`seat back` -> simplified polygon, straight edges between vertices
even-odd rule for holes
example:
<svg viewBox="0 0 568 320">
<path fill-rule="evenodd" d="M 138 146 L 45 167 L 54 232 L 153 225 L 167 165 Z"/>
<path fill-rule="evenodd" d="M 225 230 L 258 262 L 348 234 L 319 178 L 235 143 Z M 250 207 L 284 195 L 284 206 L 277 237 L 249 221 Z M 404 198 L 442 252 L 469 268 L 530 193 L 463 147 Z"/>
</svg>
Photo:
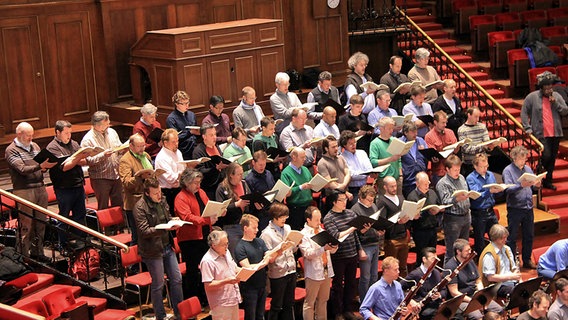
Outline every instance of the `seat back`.
<svg viewBox="0 0 568 320">
<path fill-rule="evenodd" d="M 40 300 L 34 300 L 24 305 L 19 307 L 20 310 L 22 310 L 38 315 L 48 318 L 49 314 L 45 304 Z"/>
<path fill-rule="evenodd" d="M 504 0 L 504 5 L 505 11 L 512 12 L 516 12 L 523 11 L 528 9 L 528 0 Z"/>
<path fill-rule="evenodd" d="M 497 31 L 488 33 L 488 42 L 490 47 L 494 46 L 496 42 L 500 41 L 509 40 L 515 40 L 514 36 L 512 31 Z"/>
<path fill-rule="evenodd" d="M 127 253 L 122 250 L 120 251 L 121 255 L 121 263 L 123 267 L 127 267 L 138 263 L 141 263 L 141 258 L 138 254 L 138 249 L 137 244 L 133 246 L 129 247 L 129 251 Z"/>
<path fill-rule="evenodd" d="M 470 27 L 472 30 L 479 25 L 484 24 L 495 24 L 495 16 L 491 15 L 474 15 L 476 16 L 471 16 L 469 17 Z"/>
<path fill-rule="evenodd" d="M 559 77 L 561 79 L 567 82 L 568 82 L 568 65 L 561 65 L 556 67 L 556 73 Z"/>
<path fill-rule="evenodd" d="M 53 316 L 56 316 L 69 307 L 75 304 L 75 299 L 72 291 L 70 287 L 65 287 L 57 290 L 46 295 L 42 299 L 45 305 L 49 314 Z"/>
<path fill-rule="evenodd" d="M 548 22 L 547 15 L 545 10 L 530 10 L 528 11 L 520 12 L 520 16 L 524 26 L 526 27 L 539 28 L 547 26 Z"/>
<path fill-rule="evenodd" d="M 556 73 L 556 68 L 552 67 L 542 67 L 538 68 L 528 69 L 529 83 L 529 87 L 531 91 L 532 91 L 536 90 L 537 76 L 542 73 L 546 71 L 548 71 L 554 74 Z"/>
<path fill-rule="evenodd" d="M 507 12 L 509 13 L 504 13 L 496 14 L 495 16 L 497 27 L 502 30 L 516 30 L 521 28 L 522 23 L 518 13 L 516 12 Z"/>
<path fill-rule="evenodd" d="M 538 264 L 540 257 L 551 247 L 549 246 L 544 246 L 546 247 L 542 247 L 534 249 L 533 249 L 532 253 L 532 257 L 536 265 L 537 264 Z"/>
<path fill-rule="evenodd" d="M 99 223 L 99 227 L 104 230 L 106 228 L 112 226 L 118 226 L 124 224 L 124 218 L 122 208 L 118 206 L 109 208 L 96 211 L 96 215 Z"/>
<path fill-rule="evenodd" d="M 51 186 L 47 186 L 46 189 L 48 196 L 48 202 L 49 204 L 53 204 L 57 202 L 57 200 L 53 185 L 49 185 Z"/>
<path fill-rule="evenodd" d="M 194 318 L 201 313 L 201 305 L 199 300 L 198 297 L 194 296 L 182 301 L 178 304 L 178 308 L 181 319 L 182 320 L 186 320 L 192 318 Z"/>
</svg>

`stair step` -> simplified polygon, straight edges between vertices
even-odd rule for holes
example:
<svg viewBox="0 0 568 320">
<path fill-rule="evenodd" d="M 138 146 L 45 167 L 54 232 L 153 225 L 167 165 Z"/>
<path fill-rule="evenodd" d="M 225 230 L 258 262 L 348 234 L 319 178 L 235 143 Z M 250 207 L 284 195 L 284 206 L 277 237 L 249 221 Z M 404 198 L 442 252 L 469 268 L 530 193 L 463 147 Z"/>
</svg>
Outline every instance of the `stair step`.
<svg viewBox="0 0 568 320">
<path fill-rule="evenodd" d="M 506 94 L 505 92 L 499 89 L 488 89 L 490 90 L 486 90 L 493 98 L 498 99 L 505 98 Z"/>
<path fill-rule="evenodd" d="M 557 190 L 555 191 L 548 189 L 544 188 L 542 189 L 542 193 L 543 197 L 557 195 L 564 194 L 562 195 L 568 194 L 568 182 L 566 181 L 560 181 L 558 182 L 554 182 L 554 184 L 557 188 Z M 565 204 L 568 205 L 568 198 L 565 199 Z"/>
<path fill-rule="evenodd" d="M 454 39 L 437 39 L 436 42 L 439 46 L 443 48 L 446 47 L 455 47 L 455 46 L 457 43 L 458 42 Z"/>
<path fill-rule="evenodd" d="M 482 80 L 489 80 L 489 76 L 487 73 L 478 71 L 473 71 L 475 72 L 469 72 L 469 75 L 474 79 L 477 81 Z"/>
<path fill-rule="evenodd" d="M 426 31 L 437 30 L 441 30 L 443 26 L 442 25 L 442 24 L 431 22 L 427 22 L 425 23 L 419 23 L 418 25 L 422 30 Z"/>
<path fill-rule="evenodd" d="M 436 21 L 436 18 L 432 16 L 428 15 L 423 15 L 419 16 L 415 16 L 411 17 L 411 21 L 412 19 L 416 24 L 425 23 L 432 23 Z"/>
<path fill-rule="evenodd" d="M 501 99 L 496 99 L 498 103 L 505 108 L 514 108 L 513 104 L 513 100 L 510 98 L 499 98 Z"/>
<path fill-rule="evenodd" d="M 398 7 L 403 8 L 405 7 L 409 9 L 410 8 L 420 8 L 422 5 L 422 1 L 411 1 L 397 0 L 396 3 Z"/>
<path fill-rule="evenodd" d="M 428 10 L 423 8 L 418 7 L 414 7 L 412 8 L 408 8 L 406 11 L 407 16 L 412 17 L 410 18 L 417 16 L 424 16 L 428 15 Z"/>
<path fill-rule="evenodd" d="M 565 195 L 555 195 L 553 196 L 548 196 L 544 198 L 543 199 L 543 203 L 544 202 L 548 205 L 549 209 L 561 209 L 566 208 L 568 200 L 568 197 Z M 552 210 L 555 211 L 557 210 Z"/>
<path fill-rule="evenodd" d="M 454 46 L 446 46 L 442 48 L 447 54 L 451 56 L 456 55 L 463 55 L 467 51 L 462 48 Z"/>
<path fill-rule="evenodd" d="M 441 30 L 430 30 L 425 32 L 427 33 L 427 34 L 430 38 L 435 39 L 448 39 L 449 37 L 449 33 L 445 31 Z"/>
<path fill-rule="evenodd" d="M 568 208 L 558 208 L 556 209 L 550 210 L 550 212 L 559 216 L 560 220 L 560 224 L 564 224 L 568 223 Z M 545 201 L 544 198 L 543 201 Z"/>
<path fill-rule="evenodd" d="M 451 58 L 457 63 L 461 65 L 461 64 L 465 63 L 469 63 L 472 61 L 472 57 L 467 55 L 459 54 L 461 55 L 451 55 Z"/>
</svg>

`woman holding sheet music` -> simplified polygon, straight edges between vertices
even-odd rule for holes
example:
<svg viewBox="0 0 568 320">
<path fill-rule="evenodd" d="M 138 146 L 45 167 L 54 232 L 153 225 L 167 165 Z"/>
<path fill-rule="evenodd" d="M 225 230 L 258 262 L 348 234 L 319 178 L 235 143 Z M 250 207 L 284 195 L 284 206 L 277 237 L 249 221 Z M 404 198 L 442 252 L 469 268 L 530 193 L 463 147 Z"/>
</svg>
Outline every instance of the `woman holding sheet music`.
<svg viewBox="0 0 568 320">
<path fill-rule="evenodd" d="M 217 225 L 223 228 L 223 230 L 227 232 L 229 241 L 229 252 L 234 256 L 234 249 L 239 240 L 244 235 L 239 223 L 244 212 L 249 212 L 249 200 L 239 199 L 245 194 L 250 194 L 251 192 L 245 180 L 243 180 L 243 169 L 241 165 L 233 161 L 226 169 L 226 176 L 217 188 L 215 201 L 222 202 L 231 198 L 231 201 L 227 209 L 227 213 L 224 217 L 220 217 Z"/>
<path fill-rule="evenodd" d="M 181 175 L 180 182 L 182 189 L 175 199 L 174 206 L 175 214 L 183 220 L 191 222 L 191 225 L 185 225 L 177 230 L 177 237 L 181 251 L 182 259 L 186 263 L 187 271 L 184 281 L 185 296 L 198 296 L 203 303 L 207 302 L 199 271 L 199 263 L 202 258 L 209 249 L 206 239 L 210 231 L 211 225 L 215 223 L 216 219 L 206 218 L 202 218 L 201 215 L 209 199 L 200 186 L 203 176 L 201 172 L 190 169 L 185 169 Z"/>
<path fill-rule="evenodd" d="M 295 247 L 291 247 L 285 250 L 278 250 L 278 257 L 268 265 L 268 276 L 270 280 L 271 300 L 270 310 L 268 320 L 290 320 L 294 319 L 294 297 L 297 279 L 296 274 L 296 262 L 294 256 Z M 291 231 L 291 227 L 286 222 L 289 216 L 289 211 L 287 205 L 276 202 L 271 205 L 269 212 L 273 216 L 268 226 L 262 232 L 260 237 L 265 243 L 269 250 L 273 250 L 283 243 Z"/>
</svg>

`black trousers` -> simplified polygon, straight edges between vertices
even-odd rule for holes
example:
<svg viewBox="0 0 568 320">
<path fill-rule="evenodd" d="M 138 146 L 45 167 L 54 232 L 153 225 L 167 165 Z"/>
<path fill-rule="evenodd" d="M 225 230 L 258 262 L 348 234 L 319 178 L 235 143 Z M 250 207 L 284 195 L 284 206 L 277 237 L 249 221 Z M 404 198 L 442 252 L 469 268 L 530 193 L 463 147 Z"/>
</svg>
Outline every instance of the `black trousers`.
<svg viewBox="0 0 568 320">
<path fill-rule="evenodd" d="M 540 165 L 544 171 L 548 172 L 547 173 L 546 177 L 543 182 L 545 185 L 552 184 L 553 178 L 553 174 L 555 163 L 556 158 L 559 150 L 560 137 L 548 137 L 541 140 L 543 144 L 544 148 L 540 162 Z"/>
</svg>

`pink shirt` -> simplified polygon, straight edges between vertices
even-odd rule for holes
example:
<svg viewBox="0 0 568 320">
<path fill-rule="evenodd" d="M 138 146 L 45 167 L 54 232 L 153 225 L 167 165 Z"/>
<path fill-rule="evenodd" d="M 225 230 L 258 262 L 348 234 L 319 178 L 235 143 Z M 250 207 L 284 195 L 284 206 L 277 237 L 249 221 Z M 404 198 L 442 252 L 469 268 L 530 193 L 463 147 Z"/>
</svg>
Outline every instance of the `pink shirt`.
<svg viewBox="0 0 568 320">
<path fill-rule="evenodd" d="M 202 276 L 202 283 L 212 282 L 214 280 L 222 280 L 236 275 L 236 270 L 237 266 L 230 254 L 228 250 L 224 256 L 217 254 L 213 249 L 209 249 L 207 253 L 203 257 L 200 264 L 200 268 Z M 215 289 L 206 289 L 206 293 L 209 304 L 212 309 L 219 306 L 226 307 L 238 305 L 241 301 L 241 297 L 238 284 L 228 284 Z"/>
<path fill-rule="evenodd" d="M 443 135 L 433 127 L 425 136 L 425 140 L 429 148 L 433 148 L 437 151 L 443 151 L 443 148 L 447 146 L 457 142 L 454 132 L 450 129 L 445 129 Z M 433 174 L 441 177 L 446 174 L 444 163 L 444 159 L 438 159 L 440 160 L 437 164 L 433 163 L 432 168 Z"/>
<path fill-rule="evenodd" d="M 554 129 L 554 122 L 551 108 L 551 104 L 549 98 L 544 96 L 543 95 L 542 101 L 542 105 L 543 125 L 543 131 L 544 137 L 553 137 L 555 136 Z"/>
</svg>

